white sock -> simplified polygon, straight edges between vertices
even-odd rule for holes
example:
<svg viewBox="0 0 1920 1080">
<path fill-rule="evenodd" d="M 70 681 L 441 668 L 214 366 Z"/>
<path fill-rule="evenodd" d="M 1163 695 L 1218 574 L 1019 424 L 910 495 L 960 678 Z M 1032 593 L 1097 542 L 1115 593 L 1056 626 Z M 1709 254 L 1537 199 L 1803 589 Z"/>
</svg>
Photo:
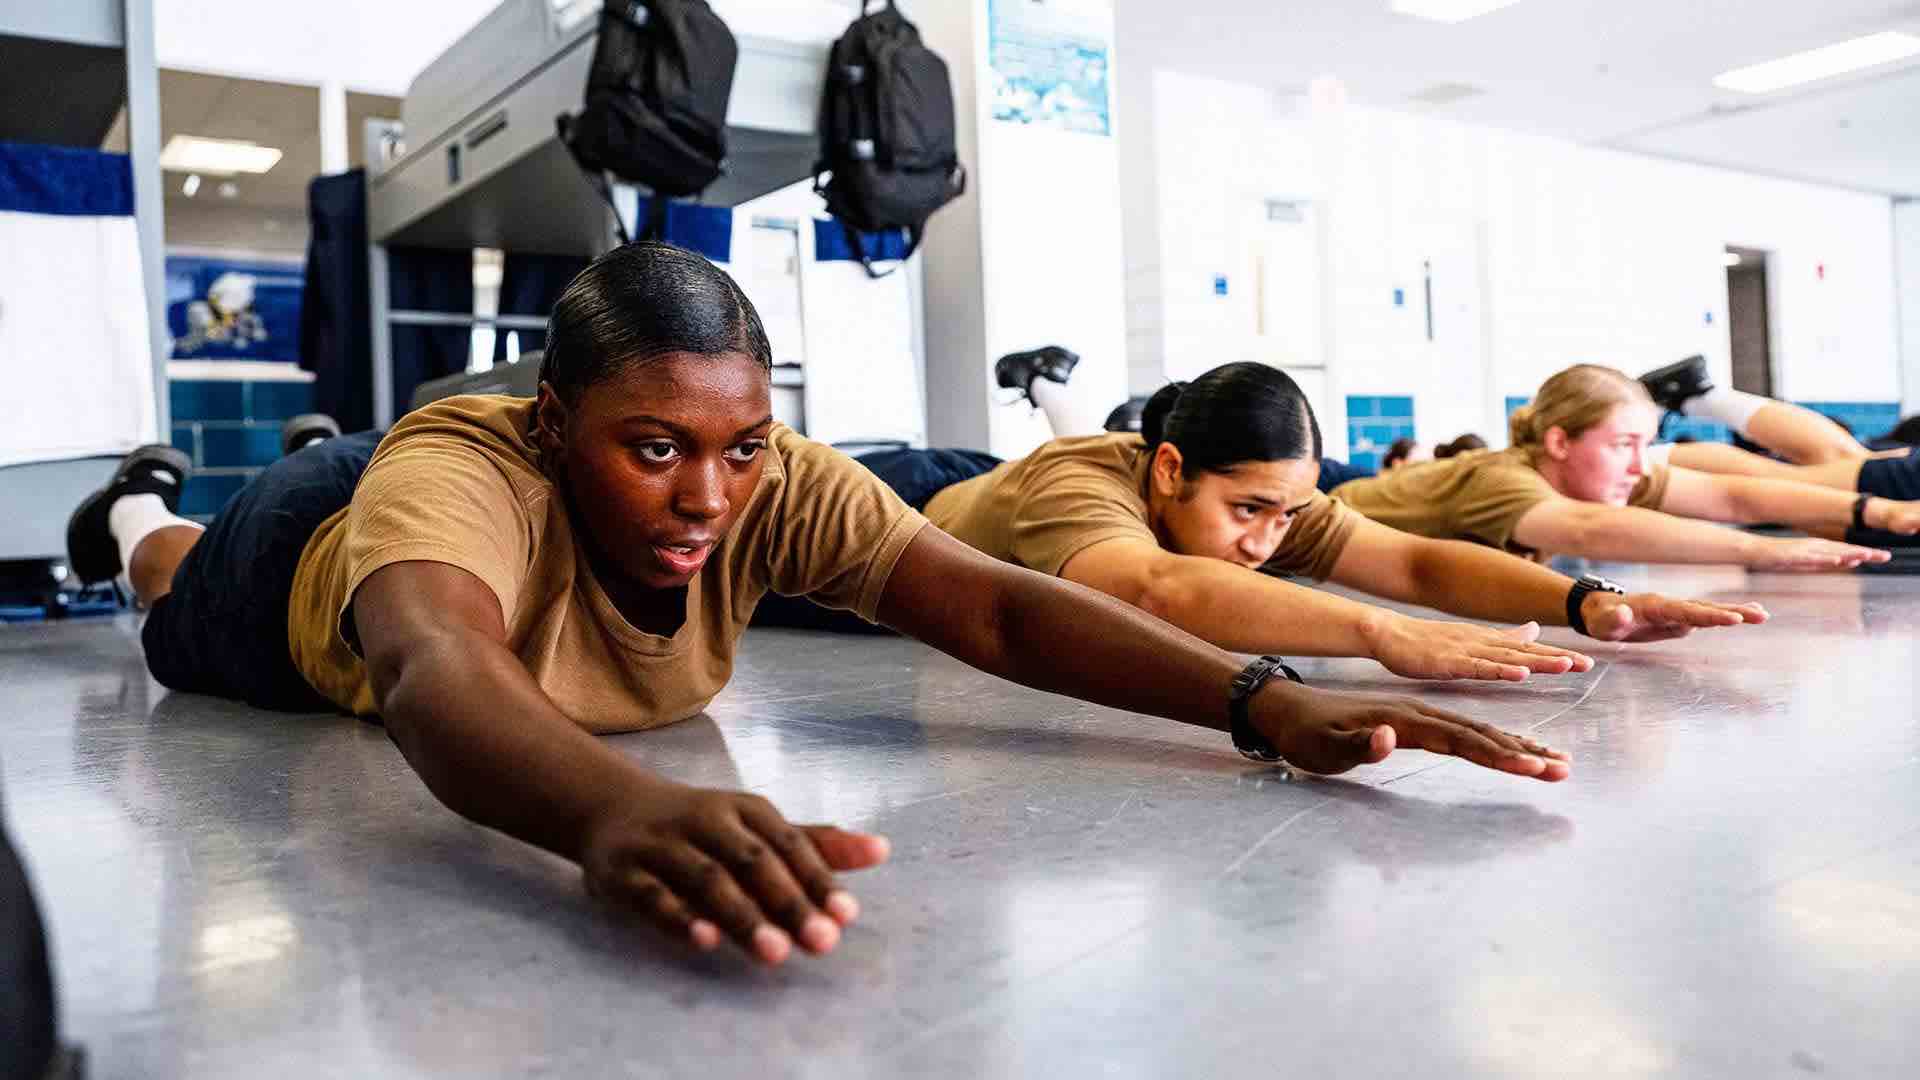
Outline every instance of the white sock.
<svg viewBox="0 0 1920 1080">
<path fill-rule="evenodd" d="M 1728 388 L 1717 387 L 1683 402 L 1681 412 L 1688 417 L 1716 421 L 1744 435 L 1755 414 L 1763 407 L 1773 402 L 1768 398 Z"/>
<path fill-rule="evenodd" d="M 1070 384 L 1062 384 L 1043 377 L 1035 377 L 1029 391 L 1032 399 L 1047 416 L 1055 436 L 1059 438 L 1103 434 L 1105 420 L 1112 407 L 1102 408 L 1096 403 L 1083 400 Z"/>
<path fill-rule="evenodd" d="M 118 498 L 109 509 L 109 529 L 118 546 L 123 568 L 117 579 L 130 593 L 134 592 L 129 576 L 134 551 L 143 540 L 159 529 L 181 526 L 204 530 L 203 526 L 171 513 L 160 496 L 152 494 L 135 494 Z"/>
</svg>

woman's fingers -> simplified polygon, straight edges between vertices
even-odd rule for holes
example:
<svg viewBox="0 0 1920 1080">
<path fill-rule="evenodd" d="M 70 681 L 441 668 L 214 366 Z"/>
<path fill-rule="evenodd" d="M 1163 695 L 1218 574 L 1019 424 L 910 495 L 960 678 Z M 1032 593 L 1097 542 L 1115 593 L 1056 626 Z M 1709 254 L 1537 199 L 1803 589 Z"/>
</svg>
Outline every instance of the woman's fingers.
<svg viewBox="0 0 1920 1080">
<path fill-rule="evenodd" d="M 725 864 L 687 839 L 663 844 L 641 856 L 645 867 L 673 889 L 699 916 L 708 919 L 741 947 L 763 963 L 774 966 L 784 961 L 791 952 L 792 937 L 773 923 L 736 880 Z"/>
<path fill-rule="evenodd" d="M 839 924 L 819 910 L 782 853 L 767 839 L 746 825 L 745 820 L 724 820 L 708 824 L 704 832 L 695 837 L 702 847 L 722 864 L 766 916 L 809 952 L 823 953 L 832 949 L 840 938 Z"/>
<path fill-rule="evenodd" d="M 841 872 L 865 869 L 884 863 L 890 856 L 890 842 L 884 836 L 851 832 L 830 825 L 808 825 L 799 827 L 813 843 L 829 867 Z"/>
<path fill-rule="evenodd" d="M 622 872 L 610 888 L 602 890 L 602 898 L 610 904 L 646 919 L 670 937 L 685 940 L 703 951 L 709 951 L 718 946 L 722 939 L 721 931 L 713 922 L 697 916 L 688 905 L 655 875 L 636 866 Z"/>
</svg>

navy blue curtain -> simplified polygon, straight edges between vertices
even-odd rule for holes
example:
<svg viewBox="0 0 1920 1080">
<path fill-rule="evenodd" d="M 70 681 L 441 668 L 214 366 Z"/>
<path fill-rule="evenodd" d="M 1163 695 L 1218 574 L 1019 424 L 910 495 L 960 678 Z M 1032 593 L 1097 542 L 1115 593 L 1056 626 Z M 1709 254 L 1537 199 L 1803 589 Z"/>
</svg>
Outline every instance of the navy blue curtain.
<svg viewBox="0 0 1920 1080">
<path fill-rule="evenodd" d="M 509 251 L 504 258 L 498 312 L 503 315 L 528 315 L 546 318 L 566 286 L 591 261 L 583 257 L 515 254 Z M 523 354 L 544 348 L 544 331 L 519 330 L 520 349 Z M 506 361 L 506 330 L 495 335 L 494 361 L 497 366 Z"/>
<path fill-rule="evenodd" d="M 333 417 L 348 433 L 373 427 L 369 273 L 364 169 L 314 179 L 308 190 L 310 235 L 301 318 L 300 366 L 315 373 L 315 409 Z"/>
<path fill-rule="evenodd" d="M 471 315 L 474 309 L 472 253 L 470 249 L 449 250 L 388 247 L 390 310 L 412 310 Z M 394 402 L 401 412 L 421 382 L 467 371 L 471 352 L 471 327 L 395 326 L 391 329 Z"/>
</svg>

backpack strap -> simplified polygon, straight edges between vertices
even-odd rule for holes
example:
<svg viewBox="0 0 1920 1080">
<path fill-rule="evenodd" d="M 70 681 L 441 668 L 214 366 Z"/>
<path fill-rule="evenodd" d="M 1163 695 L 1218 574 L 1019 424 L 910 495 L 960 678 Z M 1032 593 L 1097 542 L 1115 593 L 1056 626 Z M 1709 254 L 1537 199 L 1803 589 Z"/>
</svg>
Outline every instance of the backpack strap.
<svg viewBox="0 0 1920 1080">
<path fill-rule="evenodd" d="M 870 279 L 878 280 L 889 276 L 898 271 L 915 253 L 921 244 L 924 234 L 923 228 L 918 226 L 905 227 L 908 239 L 907 247 L 892 267 L 882 271 L 875 268 L 876 257 L 868 254 L 865 242 L 865 234 L 842 217 L 839 222 L 851 248 Z"/>
<path fill-rule="evenodd" d="M 657 192 L 650 194 L 648 212 L 646 225 L 641 229 L 638 239 L 663 242 L 667 240 L 669 200 Z"/>
</svg>

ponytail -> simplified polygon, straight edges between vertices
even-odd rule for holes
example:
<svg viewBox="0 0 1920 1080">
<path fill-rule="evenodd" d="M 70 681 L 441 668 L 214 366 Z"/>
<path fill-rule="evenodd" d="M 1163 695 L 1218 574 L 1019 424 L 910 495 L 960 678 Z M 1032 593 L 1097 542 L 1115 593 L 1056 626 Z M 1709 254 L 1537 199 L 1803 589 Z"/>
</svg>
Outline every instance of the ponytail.
<svg viewBox="0 0 1920 1080">
<path fill-rule="evenodd" d="M 1183 381 L 1171 383 L 1161 388 L 1150 397 L 1143 409 L 1141 417 L 1141 433 L 1146 442 L 1149 451 L 1156 449 L 1165 439 L 1167 419 L 1189 384 Z"/>
</svg>

